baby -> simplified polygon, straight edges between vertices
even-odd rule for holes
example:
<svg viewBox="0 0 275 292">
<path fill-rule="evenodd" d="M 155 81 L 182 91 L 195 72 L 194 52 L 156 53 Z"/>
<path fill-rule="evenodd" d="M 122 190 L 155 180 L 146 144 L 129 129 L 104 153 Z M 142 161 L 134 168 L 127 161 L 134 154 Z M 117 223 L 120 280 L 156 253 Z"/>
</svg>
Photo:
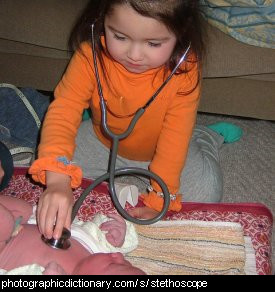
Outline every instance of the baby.
<svg viewBox="0 0 275 292">
<path fill-rule="evenodd" d="M 73 238 L 70 239 L 71 245 L 69 249 L 65 250 L 54 249 L 45 244 L 41 239 L 41 235 L 36 225 L 28 224 L 27 223 L 32 214 L 32 206 L 26 202 L 16 198 L 5 196 L 0 196 L 0 220 L 1 224 L 0 235 L 0 269 L 8 271 L 21 267 L 36 264 L 37 267 L 41 267 L 41 272 L 45 275 L 128 275 L 144 275 L 145 273 L 125 260 L 123 255 L 118 252 L 93 254 L 78 241 Z M 124 245 L 126 230 L 126 223 L 119 215 L 110 215 L 107 221 L 103 223 L 99 226 L 100 230 L 106 233 L 106 239 L 107 243 L 118 249 Z"/>
</svg>

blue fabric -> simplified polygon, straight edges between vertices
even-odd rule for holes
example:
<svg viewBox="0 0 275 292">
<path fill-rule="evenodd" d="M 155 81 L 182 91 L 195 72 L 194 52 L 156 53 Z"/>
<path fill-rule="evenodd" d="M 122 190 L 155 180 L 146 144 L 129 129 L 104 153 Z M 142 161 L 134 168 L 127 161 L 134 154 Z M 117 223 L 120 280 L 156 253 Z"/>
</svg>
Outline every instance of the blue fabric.
<svg viewBox="0 0 275 292">
<path fill-rule="evenodd" d="M 202 5 L 202 12 L 207 21 L 227 34 L 242 42 L 257 46 L 275 49 L 275 2 L 272 0 L 241 0 L 237 1 L 227 0 L 200 0 L 200 4 Z"/>
<path fill-rule="evenodd" d="M 91 110 L 89 109 L 85 109 L 83 112 L 82 120 L 84 121 L 87 120 L 91 119 Z"/>
<path fill-rule="evenodd" d="M 11 143 L 19 146 L 35 148 L 37 145 L 39 130 L 35 121 L 33 117 L 22 101 L 17 94 L 12 88 L 4 87 L 0 87 L 0 141 Z M 42 121 L 49 105 L 49 97 L 42 94 L 36 90 L 31 88 L 22 88 L 21 91 L 26 97 L 34 109 L 41 122 Z"/>
<path fill-rule="evenodd" d="M 211 129 L 220 135 L 224 137 L 224 142 L 227 143 L 232 143 L 238 141 L 242 137 L 243 133 L 242 129 L 236 125 L 230 123 L 224 122 L 219 122 L 206 126 Z"/>
</svg>

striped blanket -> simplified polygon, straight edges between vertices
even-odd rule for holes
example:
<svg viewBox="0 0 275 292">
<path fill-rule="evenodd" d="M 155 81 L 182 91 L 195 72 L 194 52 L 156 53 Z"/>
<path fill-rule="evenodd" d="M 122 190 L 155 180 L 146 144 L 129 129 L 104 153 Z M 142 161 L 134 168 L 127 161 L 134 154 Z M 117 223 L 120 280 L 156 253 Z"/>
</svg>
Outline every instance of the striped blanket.
<svg viewBox="0 0 275 292">
<path fill-rule="evenodd" d="M 136 266 L 140 268 L 150 275 L 194 275 L 227 274 L 231 275 L 256 274 L 255 259 L 254 251 L 250 243 L 246 241 L 243 235 L 243 229 L 239 223 L 223 222 L 209 222 L 201 221 L 186 220 L 182 221 L 164 221 L 148 226 L 136 225 L 139 241 L 138 248 L 126 255 L 126 259 Z"/>
<path fill-rule="evenodd" d="M 209 23 L 238 40 L 242 42 L 257 46 L 269 48 L 275 48 L 275 0 L 240 0 L 236 1 L 232 0 L 200 0 L 201 8 L 202 13 Z"/>
</svg>

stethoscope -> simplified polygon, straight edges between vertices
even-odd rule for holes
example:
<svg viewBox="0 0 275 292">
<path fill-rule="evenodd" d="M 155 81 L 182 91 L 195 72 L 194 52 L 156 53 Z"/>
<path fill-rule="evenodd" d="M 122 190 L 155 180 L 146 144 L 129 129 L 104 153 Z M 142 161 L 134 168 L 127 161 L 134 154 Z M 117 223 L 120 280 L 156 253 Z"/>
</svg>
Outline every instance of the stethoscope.
<svg viewBox="0 0 275 292">
<path fill-rule="evenodd" d="M 155 99 L 170 80 L 186 57 L 191 45 L 189 45 L 175 67 L 167 78 L 154 94 L 151 97 L 145 105 L 137 110 L 132 119 L 127 129 L 124 133 L 118 134 L 113 133 L 109 128 L 107 122 L 107 110 L 99 75 L 98 70 L 95 44 L 94 29 L 94 24 L 91 25 L 92 35 L 92 46 L 94 69 L 97 82 L 98 93 L 100 98 L 100 104 L 102 117 L 101 119 L 102 127 L 107 135 L 112 139 L 112 146 L 110 152 L 110 161 L 107 173 L 97 178 L 90 186 L 85 189 L 79 198 L 75 203 L 72 212 L 72 222 L 75 217 L 80 207 L 85 199 L 92 190 L 104 181 L 109 180 L 109 189 L 112 200 L 118 212 L 126 219 L 131 222 L 142 225 L 147 225 L 152 224 L 162 219 L 168 210 L 170 202 L 170 193 L 164 181 L 157 175 L 149 170 L 133 167 L 128 167 L 117 169 L 115 167 L 117 157 L 119 141 L 129 136 L 133 130 L 137 122 L 141 117 L 145 111 Z M 124 210 L 120 204 L 116 194 L 115 185 L 114 181 L 116 176 L 120 176 L 122 175 L 139 175 L 148 177 L 156 181 L 162 190 L 164 201 L 162 209 L 158 215 L 151 219 L 142 220 L 132 217 Z M 52 247 L 60 249 L 69 249 L 70 243 L 68 239 L 71 235 L 68 229 L 64 228 L 60 239 L 46 239 L 42 234 L 42 239 L 44 242 Z"/>
</svg>

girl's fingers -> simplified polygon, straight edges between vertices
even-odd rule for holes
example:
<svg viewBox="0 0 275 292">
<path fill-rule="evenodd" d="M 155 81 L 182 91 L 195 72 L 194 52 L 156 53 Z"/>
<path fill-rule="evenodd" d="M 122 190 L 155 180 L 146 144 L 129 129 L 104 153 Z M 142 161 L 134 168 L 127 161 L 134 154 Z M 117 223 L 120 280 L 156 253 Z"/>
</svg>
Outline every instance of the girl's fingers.
<svg viewBox="0 0 275 292">
<path fill-rule="evenodd" d="M 44 234 L 45 232 L 45 220 L 47 211 L 46 206 L 43 206 L 43 202 L 42 197 L 39 201 L 37 211 L 37 221 L 39 230 L 41 234 Z"/>
<path fill-rule="evenodd" d="M 66 188 L 61 187 L 58 185 L 47 189 L 42 195 L 39 201 L 37 211 L 37 216 L 38 226 L 40 231 L 46 238 L 50 239 L 53 237 L 57 240 L 62 234 L 63 228 L 64 226 L 69 229 L 71 224 L 71 215 L 73 203 L 73 198 L 72 193 L 70 187 Z"/>
<path fill-rule="evenodd" d="M 72 228 L 71 227 L 72 219 L 72 215 L 71 217 L 72 213 L 72 207 L 70 207 L 68 211 L 67 217 L 65 223 L 65 227 L 68 229 Z"/>
<path fill-rule="evenodd" d="M 140 208 L 135 208 L 133 209 L 132 209 L 128 211 L 129 215 L 135 218 L 140 218 Z"/>
<path fill-rule="evenodd" d="M 44 219 L 44 233 L 43 233 L 46 238 L 51 239 L 53 236 L 53 232 L 54 226 L 56 222 L 56 217 L 58 210 L 55 206 L 49 206 L 47 209 L 47 214 L 46 212 Z"/>
<path fill-rule="evenodd" d="M 53 235 L 53 236 L 55 239 L 59 239 L 61 236 L 63 231 L 63 227 L 70 229 L 71 221 L 71 216 L 72 208 L 66 209 L 68 208 L 63 208 L 58 210 L 58 214 L 54 230 Z"/>
<path fill-rule="evenodd" d="M 139 207 L 129 210 L 129 215 L 133 216 L 132 217 L 144 219 L 151 219 L 158 215 L 159 212 L 152 209 L 148 207 Z"/>
</svg>

